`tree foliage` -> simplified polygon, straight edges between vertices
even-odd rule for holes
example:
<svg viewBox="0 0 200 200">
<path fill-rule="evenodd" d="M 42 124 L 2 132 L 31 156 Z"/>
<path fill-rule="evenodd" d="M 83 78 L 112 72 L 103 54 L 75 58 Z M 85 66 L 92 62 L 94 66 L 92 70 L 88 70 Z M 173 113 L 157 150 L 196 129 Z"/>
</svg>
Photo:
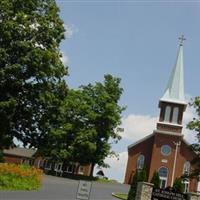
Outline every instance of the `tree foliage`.
<svg viewBox="0 0 200 200">
<path fill-rule="evenodd" d="M 196 154 L 197 155 L 195 159 L 191 162 L 197 166 L 195 170 L 193 172 L 192 170 L 191 176 L 196 177 L 197 179 L 199 178 L 200 168 L 200 143 L 199 145 L 200 139 L 200 97 L 195 97 L 194 101 L 190 104 L 195 109 L 197 116 L 198 117 L 193 118 L 193 120 L 187 124 L 187 128 L 189 128 L 191 130 L 195 131 L 197 135 L 198 143 L 192 144 L 191 147 L 192 149 Z"/>
<path fill-rule="evenodd" d="M 200 141 L 200 97 L 196 97 L 192 103 L 191 104 L 194 108 L 198 117 L 197 118 L 193 118 L 193 120 L 192 121 L 188 123 L 187 127 L 190 129 L 195 131 L 196 133 L 197 131 L 197 136 Z"/>
<path fill-rule="evenodd" d="M 138 182 L 143 182 L 147 181 L 147 179 L 146 170 L 144 169 L 140 169 L 142 170 L 137 170 L 132 179 L 131 187 L 130 187 L 128 195 L 128 199 L 126 200 L 134 200 L 136 195 L 137 190 L 137 186 Z"/>
<path fill-rule="evenodd" d="M 104 160 L 108 155 L 113 154 L 111 147 L 112 142 L 117 142 L 121 138 L 118 132 L 122 131 L 119 127 L 121 120 L 121 112 L 125 109 L 117 104 L 119 100 L 122 92 L 122 88 L 120 88 L 120 79 L 110 75 L 106 75 L 103 83 L 98 82 L 93 85 L 82 86 L 77 90 L 69 90 L 66 98 L 62 106 L 59 124 L 52 132 L 43 147 L 47 155 L 51 155 L 54 159 L 63 160 L 67 160 L 80 163 L 81 165 L 92 164 L 92 173 L 95 163 L 103 167 L 107 166 Z"/>
<path fill-rule="evenodd" d="M 173 184 L 173 187 L 172 188 L 177 192 L 183 193 L 184 192 L 184 188 L 183 179 L 181 178 L 176 178 Z"/>
<path fill-rule="evenodd" d="M 121 113 L 125 109 L 118 104 L 123 90 L 120 86 L 120 79 L 109 75 L 105 75 L 103 83 L 99 82 L 80 87 L 78 90 L 68 89 L 65 80 L 67 73 L 67 68 L 62 64 L 59 46 L 64 36 L 65 29 L 62 21 L 59 16 L 59 10 L 54 0 L 2 0 L 0 3 L 0 103 L 0 149 L 12 146 L 14 137 L 23 142 L 24 146 L 38 148 L 38 154 L 49 157 L 55 160 L 77 162 L 81 164 L 92 164 L 92 173 L 95 164 L 105 167 L 108 165 L 103 161 L 107 156 L 115 154 L 111 150 L 111 144 L 117 142 L 121 138 L 119 132 L 123 130 L 119 128 L 121 121 Z"/>
<path fill-rule="evenodd" d="M 20 140 L 26 145 L 38 147 L 42 144 L 46 136 L 54 125 L 57 119 L 58 109 L 62 99 L 66 96 L 66 85 L 63 77 L 67 74 L 67 70 L 63 65 L 60 58 L 61 56 L 59 48 L 59 44 L 64 37 L 64 29 L 63 22 L 58 15 L 59 11 L 54 0 L 1 0 L 0 5 L 0 94 L 0 148 L 11 146 L 15 137 Z"/>
<path fill-rule="evenodd" d="M 151 181 L 152 185 L 153 183 L 155 188 L 160 188 L 160 180 L 159 173 L 156 171 L 155 171 L 152 177 Z"/>
</svg>

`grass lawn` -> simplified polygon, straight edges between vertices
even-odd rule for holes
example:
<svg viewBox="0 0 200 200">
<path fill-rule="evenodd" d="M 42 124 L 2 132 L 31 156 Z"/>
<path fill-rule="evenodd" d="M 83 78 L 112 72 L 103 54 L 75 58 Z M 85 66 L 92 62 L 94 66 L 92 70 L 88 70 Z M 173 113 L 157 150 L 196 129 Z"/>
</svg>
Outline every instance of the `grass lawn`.
<svg viewBox="0 0 200 200">
<path fill-rule="evenodd" d="M 42 171 L 37 169 L 36 168 L 25 165 L 19 165 L 3 163 L 1 164 L 0 165 L 0 190 L 38 190 L 41 184 L 42 175 Z"/>
<path fill-rule="evenodd" d="M 128 196 L 128 194 L 118 193 L 113 193 L 112 195 L 117 198 L 119 199 L 126 200 L 127 200 Z"/>
<path fill-rule="evenodd" d="M 116 180 L 112 180 L 103 178 L 98 178 L 97 180 L 96 178 L 96 182 L 103 183 L 117 183 L 117 181 Z"/>
</svg>

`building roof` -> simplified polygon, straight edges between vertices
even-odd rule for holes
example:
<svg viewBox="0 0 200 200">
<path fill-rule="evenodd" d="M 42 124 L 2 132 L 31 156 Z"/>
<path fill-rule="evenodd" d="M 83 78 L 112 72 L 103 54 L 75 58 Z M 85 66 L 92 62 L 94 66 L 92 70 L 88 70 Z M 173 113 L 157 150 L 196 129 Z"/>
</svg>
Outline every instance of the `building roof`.
<svg viewBox="0 0 200 200">
<path fill-rule="evenodd" d="M 21 157 L 32 158 L 36 152 L 38 150 L 34 149 L 30 149 L 18 147 L 14 148 L 12 148 L 4 150 L 3 153 L 9 155 L 17 156 Z"/>
<path fill-rule="evenodd" d="M 129 145 L 128 148 L 129 149 L 137 145 L 138 144 L 143 143 L 141 142 L 145 141 L 155 135 L 154 131 L 152 134 L 150 134 L 143 138 Z"/>
<path fill-rule="evenodd" d="M 154 136 L 156 132 L 161 133 L 159 134 L 169 135 L 173 135 L 174 137 L 174 132 L 173 134 L 169 132 L 165 131 L 162 131 L 154 130 L 152 134 L 150 134 L 143 138 L 133 143 L 128 146 L 128 149 L 130 149 L 138 144 L 139 144 Z M 175 135 L 179 137 L 180 137 L 183 142 L 188 146 L 190 146 L 190 145 L 183 137 L 183 135 L 177 134 Z M 195 153 L 194 150 L 193 152 Z"/>
<path fill-rule="evenodd" d="M 161 101 L 176 103 L 183 104 L 187 104 L 185 100 L 184 89 L 184 79 L 183 60 L 183 46 L 184 45 L 180 44 L 179 48 L 175 65 L 171 73 L 170 78 L 168 82 L 167 87 L 163 96 L 160 100 Z"/>
</svg>

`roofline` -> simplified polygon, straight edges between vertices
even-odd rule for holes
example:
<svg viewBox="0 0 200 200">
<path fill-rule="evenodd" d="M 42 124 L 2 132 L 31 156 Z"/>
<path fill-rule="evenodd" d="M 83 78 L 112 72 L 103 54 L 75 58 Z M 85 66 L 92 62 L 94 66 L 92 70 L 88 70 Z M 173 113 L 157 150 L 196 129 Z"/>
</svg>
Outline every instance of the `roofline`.
<svg viewBox="0 0 200 200">
<path fill-rule="evenodd" d="M 164 102 L 177 104 L 181 104 L 187 106 L 187 102 L 183 101 L 176 100 L 174 99 L 175 100 L 171 99 L 166 99 L 162 98 L 158 101 L 160 102 Z"/>
<path fill-rule="evenodd" d="M 167 122 L 163 121 L 164 122 L 158 121 L 157 124 L 162 124 L 170 126 L 174 126 L 183 128 L 183 125 L 174 123 Z"/>
<path fill-rule="evenodd" d="M 146 140 L 155 135 L 154 131 L 152 134 L 148 135 L 141 139 L 129 145 L 128 148 L 129 149 L 138 144 Z"/>
<path fill-rule="evenodd" d="M 183 137 L 184 135 L 180 133 L 176 133 L 167 131 L 164 131 L 158 130 L 157 129 L 152 132 L 154 133 L 158 133 L 167 135 L 171 135 L 176 136 Z"/>
<path fill-rule="evenodd" d="M 22 158 L 26 158 L 33 159 L 33 156 L 28 156 L 20 155 L 9 153 L 3 153 L 4 155 L 16 157 Z"/>
</svg>

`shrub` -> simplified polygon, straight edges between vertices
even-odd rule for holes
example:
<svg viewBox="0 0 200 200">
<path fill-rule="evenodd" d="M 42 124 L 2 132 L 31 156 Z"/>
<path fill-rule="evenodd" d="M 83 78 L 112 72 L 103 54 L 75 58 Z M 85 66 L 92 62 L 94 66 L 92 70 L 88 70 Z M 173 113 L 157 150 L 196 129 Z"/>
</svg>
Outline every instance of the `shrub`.
<svg viewBox="0 0 200 200">
<path fill-rule="evenodd" d="M 1 163 L 0 166 L 0 189 L 3 190 L 34 190 L 39 188 L 41 183 L 42 175 L 42 171 L 33 167 L 31 167 L 27 165 L 20 165 L 4 163 Z"/>
<path fill-rule="evenodd" d="M 131 186 L 128 194 L 128 199 L 126 200 L 134 200 L 136 195 L 137 188 L 137 184 L 138 182 L 142 182 L 147 180 L 146 171 L 145 169 L 140 169 L 142 170 L 137 170 L 133 177 Z"/>
<path fill-rule="evenodd" d="M 182 178 L 176 178 L 173 184 L 173 187 L 172 188 L 177 192 L 183 193 L 184 191 L 184 185 L 182 181 Z"/>
<path fill-rule="evenodd" d="M 151 180 L 151 183 L 154 184 L 155 189 L 156 188 L 160 188 L 160 180 L 159 173 L 156 171 L 155 171 Z"/>
</svg>

